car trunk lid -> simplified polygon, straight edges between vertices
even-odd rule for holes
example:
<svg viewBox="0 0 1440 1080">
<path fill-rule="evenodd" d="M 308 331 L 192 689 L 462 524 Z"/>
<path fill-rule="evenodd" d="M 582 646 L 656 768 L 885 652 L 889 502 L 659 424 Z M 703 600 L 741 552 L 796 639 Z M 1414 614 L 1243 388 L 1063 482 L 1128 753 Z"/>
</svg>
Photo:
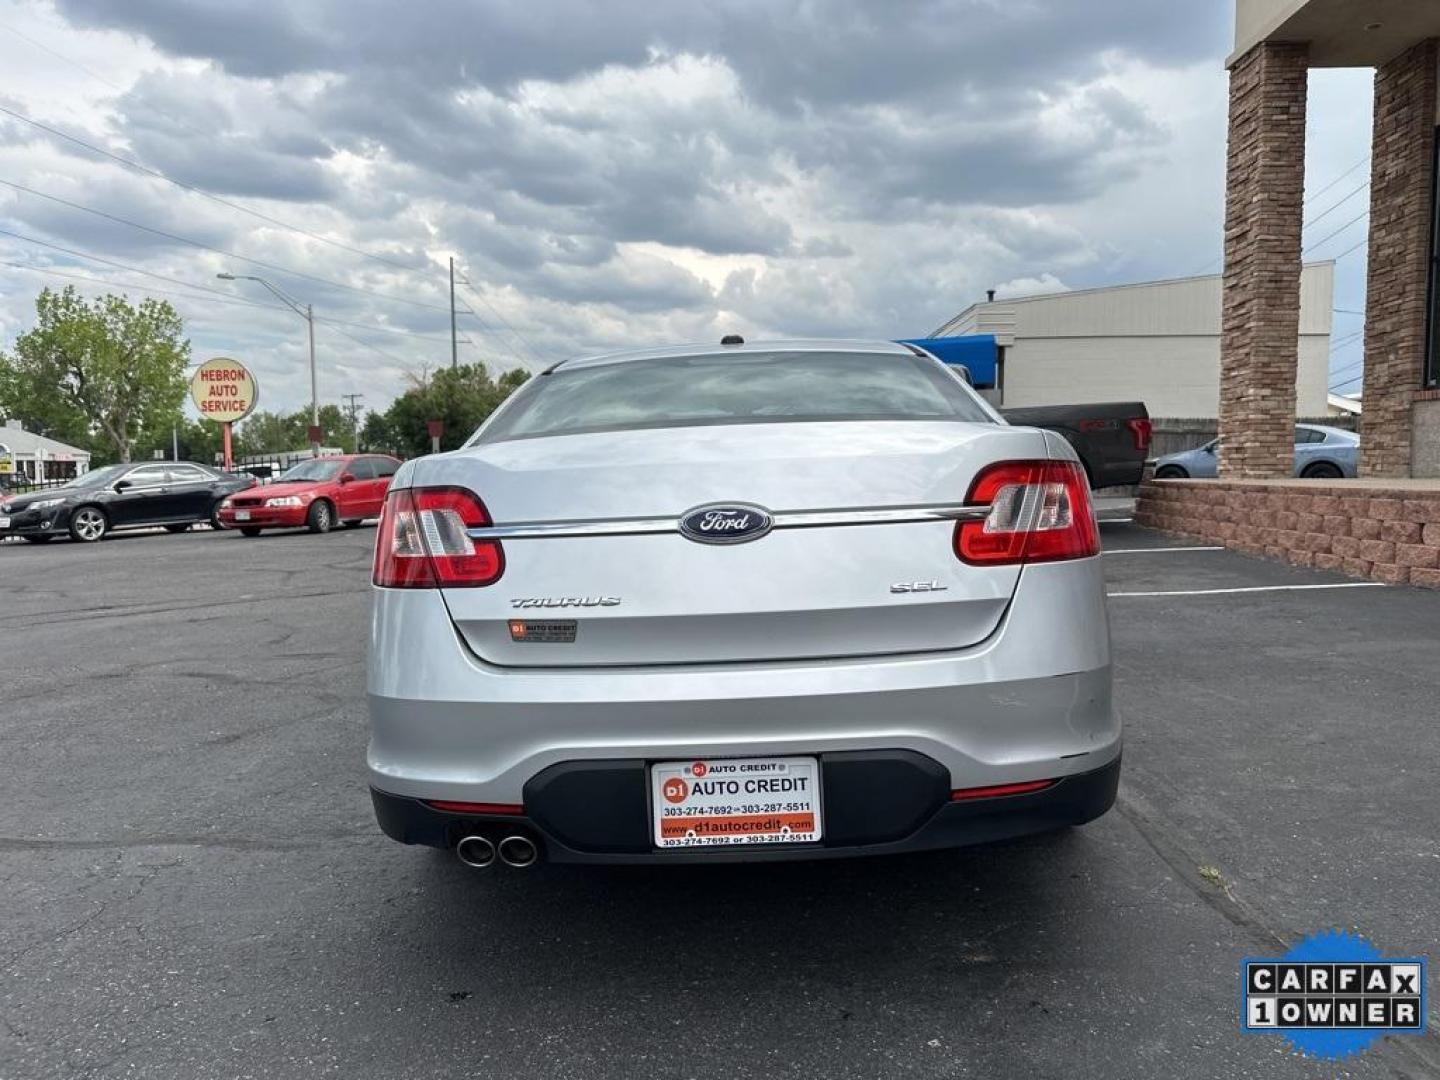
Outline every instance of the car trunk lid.
<svg viewBox="0 0 1440 1080">
<path fill-rule="evenodd" d="M 420 462 L 414 486 L 460 486 L 480 495 L 502 540 L 506 569 L 494 586 L 444 589 L 445 602 L 459 632 L 478 656 L 494 664 L 520 666 L 646 665 L 852 657 L 964 648 L 983 640 L 997 627 L 1019 578 L 1019 566 L 976 567 L 960 562 L 951 549 L 954 515 L 979 469 L 996 461 L 1045 457 L 1042 434 L 985 422 L 862 422 L 755 424 L 565 435 L 482 445 Z M 695 542 L 679 530 L 680 519 L 707 505 L 769 513 L 774 527 L 756 538 L 734 543 Z"/>
</svg>

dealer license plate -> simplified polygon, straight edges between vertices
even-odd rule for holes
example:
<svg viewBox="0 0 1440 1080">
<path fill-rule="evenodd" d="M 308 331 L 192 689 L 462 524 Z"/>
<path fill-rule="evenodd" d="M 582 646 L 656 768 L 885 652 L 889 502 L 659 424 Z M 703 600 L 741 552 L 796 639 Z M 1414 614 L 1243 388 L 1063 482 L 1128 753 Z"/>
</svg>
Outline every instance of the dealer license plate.
<svg viewBox="0 0 1440 1080">
<path fill-rule="evenodd" d="M 654 844 L 665 849 L 782 843 L 808 843 L 820 841 L 822 834 L 818 760 L 809 757 L 698 760 L 656 763 L 651 769 Z"/>
<path fill-rule="evenodd" d="M 249 510 L 237 510 L 235 513 L 235 517 L 237 521 L 249 521 L 251 517 Z"/>
<path fill-rule="evenodd" d="M 0 530 L 4 530 L 10 528 L 10 518 L 7 516 L 0 516 Z"/>
</svg>

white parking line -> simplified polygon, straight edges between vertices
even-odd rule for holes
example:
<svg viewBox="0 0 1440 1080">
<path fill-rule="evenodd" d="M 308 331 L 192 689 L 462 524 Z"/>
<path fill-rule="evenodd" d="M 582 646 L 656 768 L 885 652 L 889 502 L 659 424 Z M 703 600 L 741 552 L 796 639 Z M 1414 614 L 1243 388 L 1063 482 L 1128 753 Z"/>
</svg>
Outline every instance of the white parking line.
<svg viewBox="0 0 1440 1080">
<path fill-rule="evenodd" d="M 1204 546 L 1194 545 L 1190 546 L 1157 547 L 1107 550 L 1102 551 L 1102 555 L 1121 555 L 1151 553 L 1160 553 L 1198 551 L 1221 551 L 1226 549 L 1222 546 Z"/>
<path fill-rule="evenodd" d="M 1108 598 L 1168 597 L 1256 593 L 1283 591 L 1302 591 L 1378 587 L 1386 587 L 1384 582 L 1356 582 L 1246 587 L 1192 590 L 1113 592 L 1107 593 Z"/>
</svg>

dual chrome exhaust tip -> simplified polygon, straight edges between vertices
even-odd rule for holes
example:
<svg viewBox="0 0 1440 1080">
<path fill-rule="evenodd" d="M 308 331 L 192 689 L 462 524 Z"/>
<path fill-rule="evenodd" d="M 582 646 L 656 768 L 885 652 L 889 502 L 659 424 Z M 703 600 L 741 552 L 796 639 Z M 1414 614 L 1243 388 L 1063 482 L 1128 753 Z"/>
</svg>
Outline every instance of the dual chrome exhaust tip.
<svg viewBox="0 0 1440 1080">
<path fill-rule="evenodd" d="M 456 857 L 465 865 L 476 869 L 489 867 L 498 859 L 507 866 L 521 868 L 532 866 L 539 861 L 539 851 L 534 841 L 527 837 L 519 834 L 506 837 L 497 844 L 483 835 L 467 835 L 457 842 L 455 849 Z"/>
</svg>

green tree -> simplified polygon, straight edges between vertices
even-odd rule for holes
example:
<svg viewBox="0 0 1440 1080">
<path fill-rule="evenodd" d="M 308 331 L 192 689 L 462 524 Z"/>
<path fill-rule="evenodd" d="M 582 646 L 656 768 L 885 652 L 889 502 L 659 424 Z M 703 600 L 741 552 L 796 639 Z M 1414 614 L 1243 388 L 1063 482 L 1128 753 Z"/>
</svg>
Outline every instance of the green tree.
<svg viewBox="0 0 1440 1080">
<path fill-rule="evenodd" d="M 294 450 L 305 443 L 305 427 L 298 421 L 296 414 L 288 415 L 258 410 L 239 424 L 235 432 L 235 449 L 237 453 L 256 455 Z"/>
<path fill-rule="evenodd" d="M 129 462 L 136 441 L 163 428 L 166 433 L 187 391 L 184 371 L 190 355 L 190 342 L 183 337 L 183 321 L 168 302 L 146 298 L 136 306 L 123 296 L 108 295 L 89 301 L 72 286 L 59 293 L 45 288 L 36 300 L 37 326 L 19 336 L 11 354 L 0 354 L 0 411 L 25 422 L 35 431 L 102 451 L 98 456 Z"/>
<path fill-rule="evenodd" d="M 307 406 L 290 414 L 255 412 L 240 424 L 236 431 L 235 453 L 250 455 L 277 454 L 305 449 L 309 446 L 308 431 L 312 414 Z M 351 430 L 349 419 L 337 404 L 324 404 L 319 409 L 320 425 L 323 431 L 322 443 L 328 446 L 350 448 Z"/>
<path fill-rule="evenodd" d="M 381 452 L 394 454 L 399 452 L 399 440 L 396 436 L 390 423 L 388 413 L 371 411 L 366 416 L 360 431 L 360 443 L 362 450 L 373 452 Z"/>
<path fill-rule="evenodd" d="M 131 446 L 134 460 L 143 460 L 155 457 L 155 452 L 160 451 L 164 458 L 170 459 L 172 451 L 172 432 L 180 460 L 196 461 L 205 464 L 217 464 L 223 452 L 223 438 L 220 424 L 209 421 L 185 418 L 178 410 L 168 425 L 149 430 Z"/>
<path fill-rule="evenodd" d="M 431 445 L 427 425 L 429 420 L 441 420 L 445 426 L 440 449 L 447 450 L 458 448 L 490 414 L 530 376 L 521 369 L 513 369 L 497 379 L 492 378 L 483 363 L 442 369 L 427 378 L 416 379 L 413 386 L 393 402 L 381 421 L 376 421 L 374 412 L 367 420 L 364 437 L 367 446 L 383 437 L 389 445 L 372 447 L 411 457 L 430 453 Z"/>
</svg>

